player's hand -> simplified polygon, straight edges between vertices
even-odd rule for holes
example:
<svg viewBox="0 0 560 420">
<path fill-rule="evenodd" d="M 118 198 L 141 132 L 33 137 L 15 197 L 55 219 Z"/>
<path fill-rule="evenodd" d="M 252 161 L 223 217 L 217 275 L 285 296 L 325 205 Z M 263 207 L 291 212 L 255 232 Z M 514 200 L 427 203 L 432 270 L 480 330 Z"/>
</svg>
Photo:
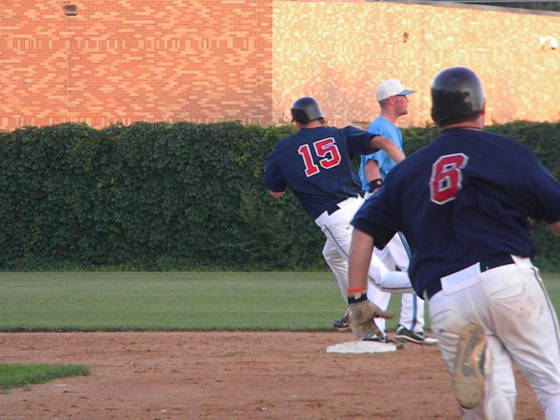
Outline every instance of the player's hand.
<svg viewBox="0 0 560 420">
<path fill-rule="evenodd" d="M 273 198 L 276 199 L 280 199 L 285 193 L 285 191 L 281 192 L 277 192 L 269 191 L 269 195 Z"/>
<path fill-rule="evenodd" d="M 367 299 L 364 294 L 363 296 L 356 299 L 350 296 L 348 300 L 349 324 L 353 333 L 361 339 L 364 338 L 370 338 L 379 335 L 380 331 L 374 321 L 374 318 L 381 318 L 390 319 L 394 317 L 393 313 L 381 310 L 377 305 Z"/>
</svg>

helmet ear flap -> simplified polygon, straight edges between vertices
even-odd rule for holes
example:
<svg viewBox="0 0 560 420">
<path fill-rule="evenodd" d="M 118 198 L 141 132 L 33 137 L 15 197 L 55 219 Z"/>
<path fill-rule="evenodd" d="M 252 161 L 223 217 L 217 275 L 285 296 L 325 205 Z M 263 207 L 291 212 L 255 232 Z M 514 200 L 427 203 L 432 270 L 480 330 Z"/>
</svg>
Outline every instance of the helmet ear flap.
<svg viewBox="0 0 560 420">
<path fill-rule="evenodd" d="M 432 82 L 431 89 L 432 103 L 431 116 L 435 123 L 440 127 L 452 120 L 456 120 L 473 115 L 478 114 L 484 110 L 485 100 L 481 83 L 477 75 L 470 69 L 463 67 L 452 67 L 444 70 L 437 74 Z"/>
<path fill-rule="evenodd" d="M 323 118 L 323 115 L 318 103 L 314 98 L 308 97 L 304 97 L 295 101 L 292 105 L 291 109 L 291 113 L 293 121 L 297 122 L 303 125 L 305 125 L 311 121 L 316 119 Z"/>
<path fill-rule="evenodd" d="M 292 108 L 291 110 L 292 118 L 292 122 L 297 122 L 303 125 L 305 125 L 310 121 L 305 111 L 300 109 L 296 109 Z"/>
</svg>

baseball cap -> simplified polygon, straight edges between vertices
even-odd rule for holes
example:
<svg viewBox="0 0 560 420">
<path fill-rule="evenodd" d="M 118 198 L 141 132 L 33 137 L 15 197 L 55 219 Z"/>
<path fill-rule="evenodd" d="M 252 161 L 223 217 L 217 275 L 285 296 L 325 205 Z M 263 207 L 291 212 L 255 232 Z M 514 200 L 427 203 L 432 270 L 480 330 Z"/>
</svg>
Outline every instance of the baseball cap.
<svg viewBox="0 0 560 420">
<path fill-rule="evenodd" d="M 407 90 L 399 80 L 395 79 L 388 79 L 381 83 L 376 89 L 376 98 L 378 102 L 386 99 L 392 96 L 402 96 L 414 93 L 414 90 Z"/>
</svg>

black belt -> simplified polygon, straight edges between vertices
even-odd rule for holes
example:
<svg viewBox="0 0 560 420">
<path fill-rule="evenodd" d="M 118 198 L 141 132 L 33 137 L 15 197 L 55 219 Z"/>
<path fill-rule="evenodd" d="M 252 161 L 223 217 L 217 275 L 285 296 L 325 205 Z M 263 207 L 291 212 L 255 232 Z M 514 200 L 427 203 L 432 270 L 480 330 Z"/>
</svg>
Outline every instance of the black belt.
<svg viewBox="0 0 560 420">
<path fill-rule="evenodd" d="M 340 209 L 340 207 L 336 204 L 329 206 L 326 210 L 329 216 L 330 215 L 331 215 Z M 349 196 L 344 200 L 341 201 L 341 202 L 346 200 L 350 198 L 356 198 L 359 196 L 357 195 L 355 196 Z"/>
<path fill-rule="evenodd" d="M 328 215 L 332 215 L 332 214 L 340 209 L 336 204 L 332 206 L 328 208 L 327 208 L 326 212 L 327 210 Z"/>
<path fill-rule="evenodd" d="M 509 255 L 502 255 L 500 256 L 494 257 L 486 260 L 480 261 L 480 272 L 484 272 L 504 265 L 513 264 L 514 262 L 513 258 Z M 436 280 L 438 281 L 431 283 L 424 291 L 424 293 L 429 301 L 435 294 L 442 290 L 441 280 Z"/>
</svg>

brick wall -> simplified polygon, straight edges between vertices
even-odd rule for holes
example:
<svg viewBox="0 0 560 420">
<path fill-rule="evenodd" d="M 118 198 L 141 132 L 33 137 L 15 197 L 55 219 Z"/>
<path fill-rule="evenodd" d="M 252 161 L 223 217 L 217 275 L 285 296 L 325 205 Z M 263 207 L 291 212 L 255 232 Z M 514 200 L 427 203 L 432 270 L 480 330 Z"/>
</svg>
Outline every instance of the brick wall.
<svg viewBox="0 0 560 420">
<path fill-rule="evenodd" d="M 502 122 L 519 119 L 539 121 L 560 119 L 560 51 L 540 46 L 541 37 L 553 36 L 560 40 L 560 14 L 524 13 L 494 8 L 355 1 L 203 0 L 42 0 L 3 0 L 0 10 L 0 129 L 11 129 L 25 125 L 45 125 L 68 121 L 83 121 L 99 128 L 115 122 L 188 120 L 201 123 L 232 119 L 265 124 L 287 118 L 291 101 L 306 94 L 318 98 L 330 123 L 337 125 L 370 121 L 379 111 L 374 98 L 375 86 L 385 78 L 399 78 L 418 93 L 410 96 L 410 114 L 398 120 L 400 125 L 422 125 L 430 120 L 429 83 L 437 71 L 450 65 L 466 65 L 477 71 L 483 81 L 488 99 L 488 120 Z M 76 4 L 77 16 L 65 16 L 63 5 Z"/>
<path fill-rule="evenodd" d="M 41 125 L 69 121 L 84 121 L 93 126 L 104 126 L 117 121 L 128 123 L 135 121 L 188 120 L 200 122 L 235 119 L 261 123 L 271 119 L 271 2 L 267 0 L 150 0 L 76 0 L 77 16 L 66 17 L 63 8 L 69 1 L 3 0 L 0 12 L 0 78 L 3 86 L 0 92 L 0 129 L 29 125 Z"/>
<path fill-rule="evenodd" d="M 380 112 L 375 97 L 375 86 L 386 78 L 397 78 L 417 93 L 409 96 L 409 114 L 400 118 L 397 124 L 420 126 L 431 121 L 429 87 L 434 75 L 443 68 L 459 65 L 473 68 L 482 80 L 487 98 L 487 122 L 503 122 L 522 119 L 537 121 L 560 120 L 560 51 L 540 46 L 540 37 L 553 36 L 560 41 L 560 14 L 530 13 L 492 7 L 462 7 L 378 2 L 310 2 L 276 1 L 273 13 L 274 24 L 273 87 L 273 113 L 279 117 L 288 114 L 291 101 L 299 96 L 310 95 L 318 99 L 326 116 L 333 125 L 343 125 L 352 122 L 368 122 Z"/>
</svg>

